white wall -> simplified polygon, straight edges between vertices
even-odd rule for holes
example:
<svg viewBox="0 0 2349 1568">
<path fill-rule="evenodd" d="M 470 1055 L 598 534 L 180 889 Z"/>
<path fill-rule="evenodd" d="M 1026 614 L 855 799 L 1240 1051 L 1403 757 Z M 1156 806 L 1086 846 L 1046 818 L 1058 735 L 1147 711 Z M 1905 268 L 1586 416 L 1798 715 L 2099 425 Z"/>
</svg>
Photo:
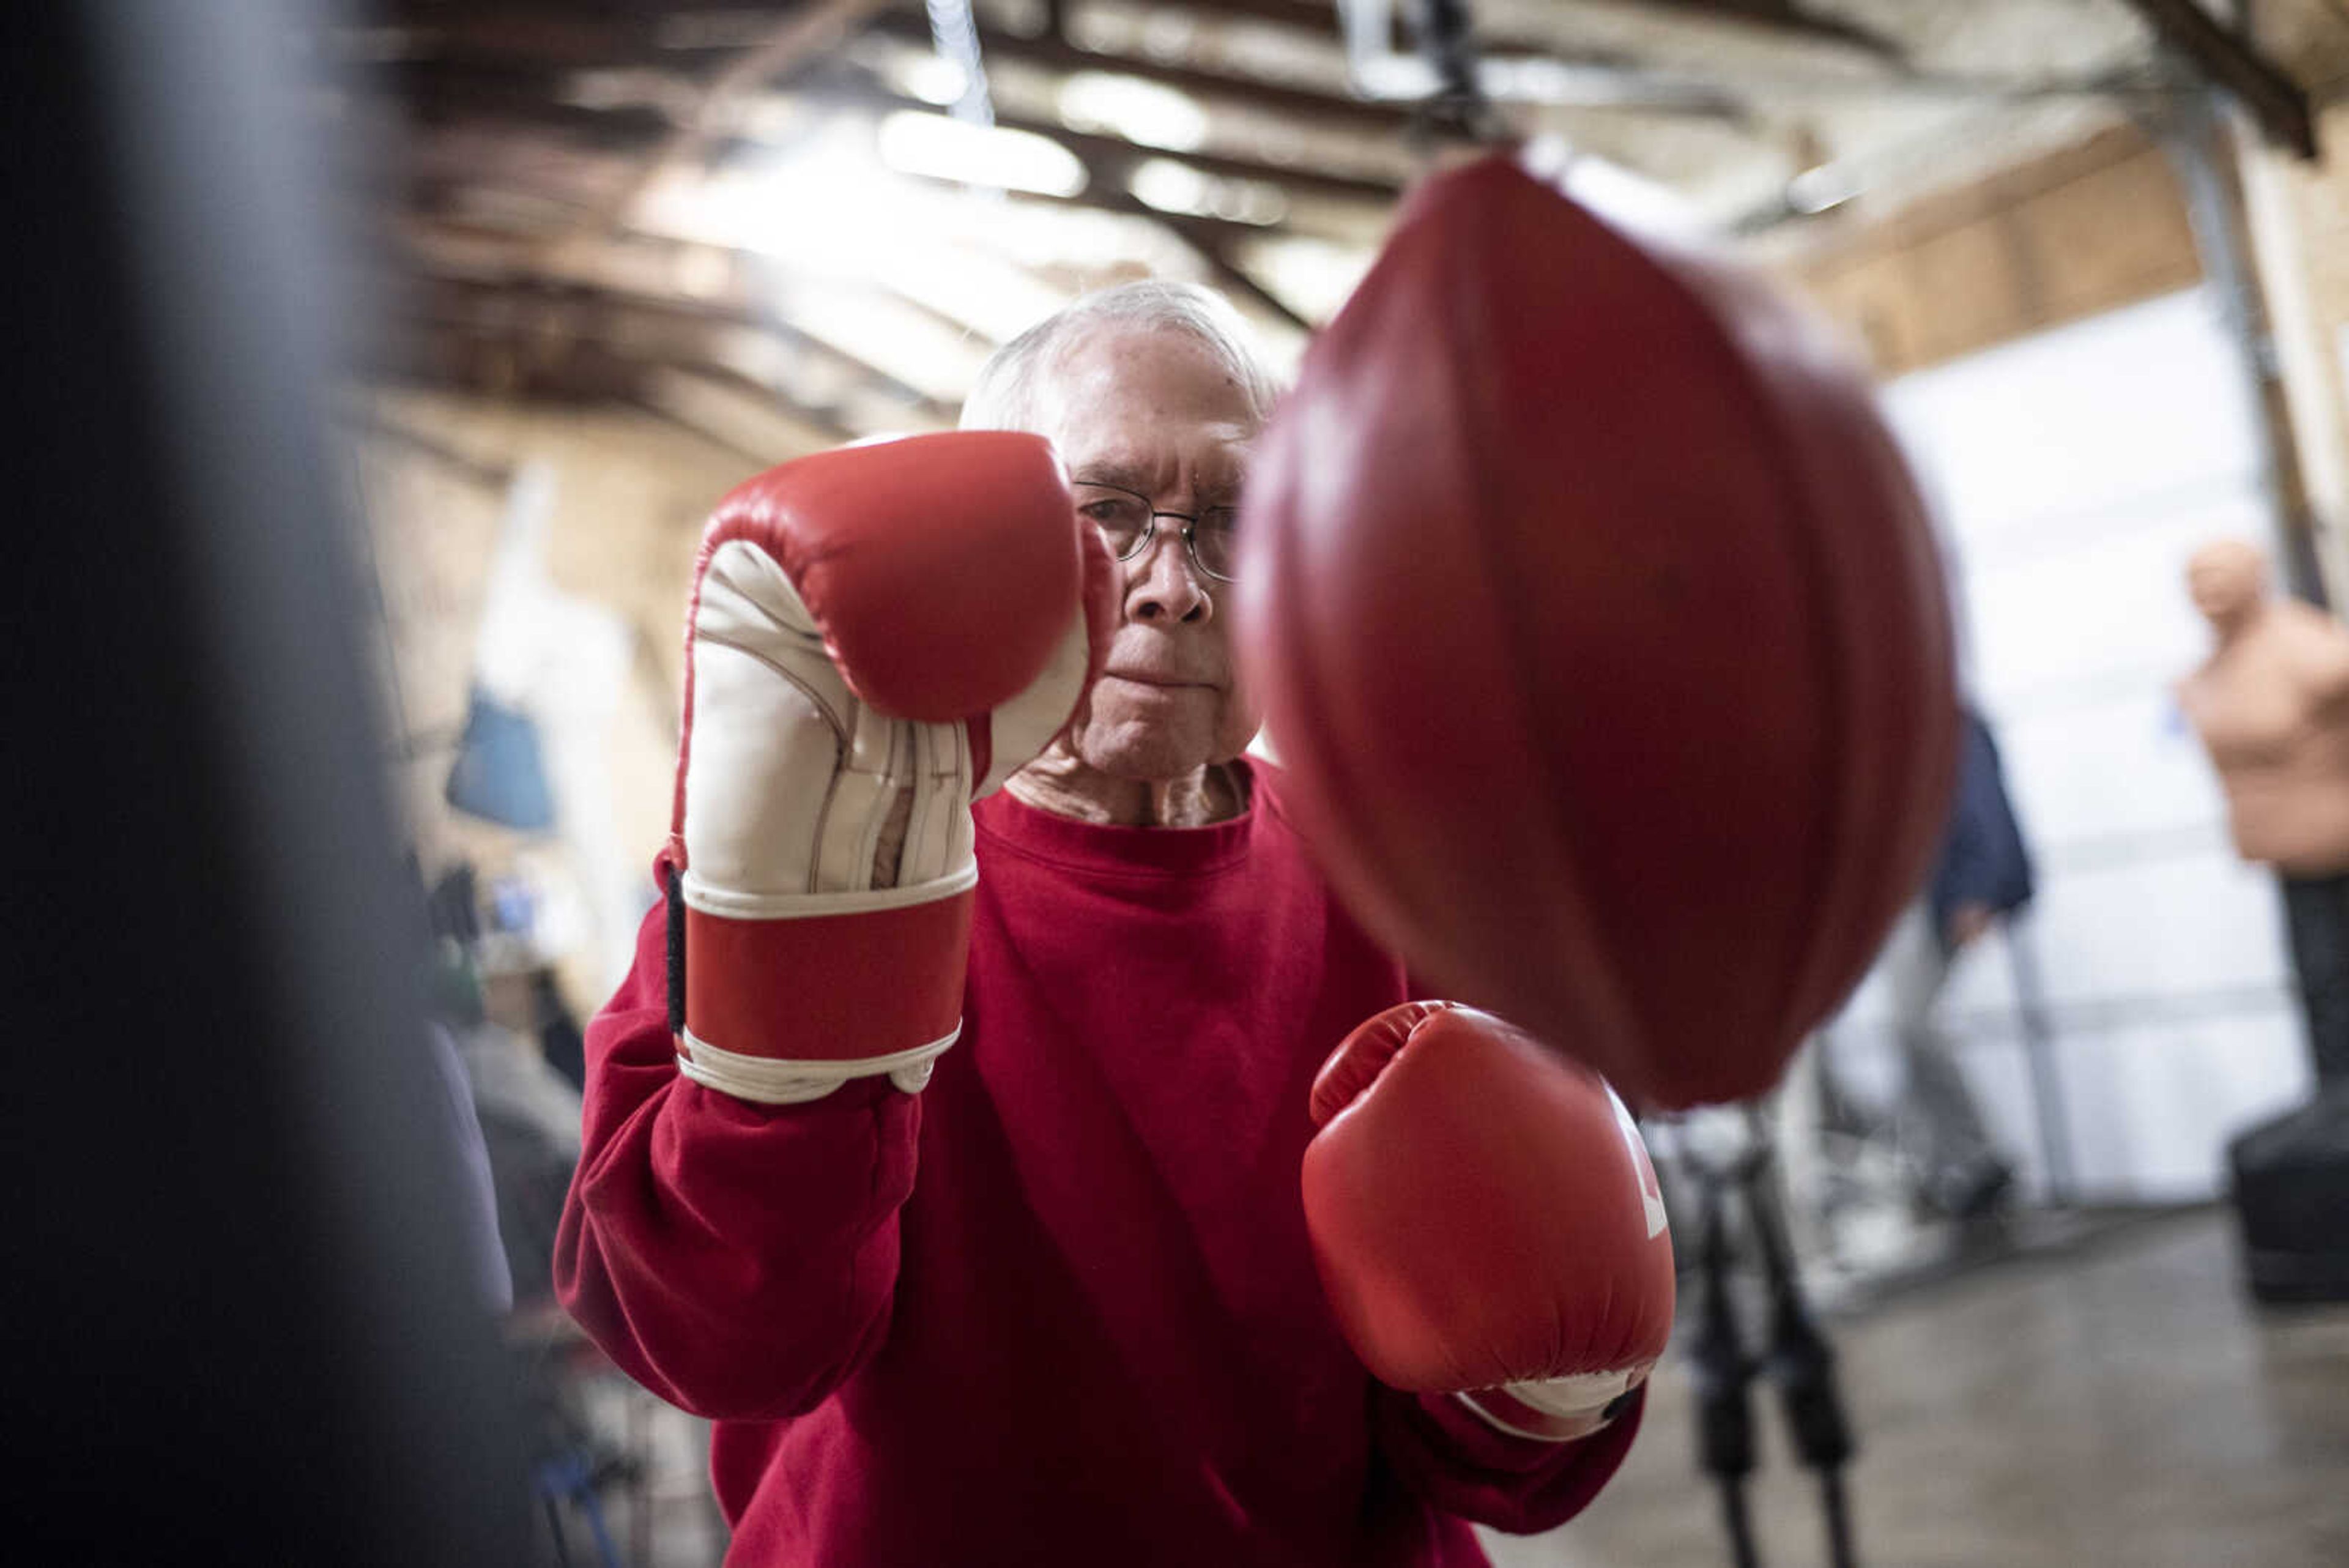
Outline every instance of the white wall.
<svg viewBox="0 0 2349 1568">
<path fill-rule="evenodd" d="M 2000 740 L 2018 814 L 2039 862 L 2042 889 L 2026 933 L 2043 973 L 2078 1186 L 2091 1199 L 2157 1200 L 2209 1197 L 2220 1189 L 2225 1137 L 2303 1094 L 2310 1078 L 2272 880 L 2230 853 L 2215 780 L 2168 694 L 2169 682 L 2204 656 L 2206 631 L 2182 592 L 2183 562 L 2195 545 L 2225 533 L 2266 538 L 2251 415 L 2243 379 L 2211 301 L 2199 290 L 2160 298 L 1905 378 L 1887 388 L 1887 406 L 1936 495 L 1958 584 L 1968 685 Z M 2044 1180 L 2008 954 L 1992 941 L 1962 957 L 1940 1013 L 1995 1129 Z M 1890 1085 L 1884 988 L 1873 976 L 1834 1028 L 1836 1060 L 1863 1090 Z"/>
</svg>

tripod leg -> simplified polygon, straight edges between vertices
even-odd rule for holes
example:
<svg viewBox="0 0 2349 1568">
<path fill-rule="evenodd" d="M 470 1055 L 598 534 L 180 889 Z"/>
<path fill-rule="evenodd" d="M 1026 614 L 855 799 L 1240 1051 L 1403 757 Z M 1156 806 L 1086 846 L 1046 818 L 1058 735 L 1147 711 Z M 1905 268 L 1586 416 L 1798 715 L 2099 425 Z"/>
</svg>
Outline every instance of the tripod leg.
<svg viewBox="0 0 2349 1568">
<path fill-rule="evenodd" d="M 1699 1325 L 1692 1348 L 1693 1380 L 1697 1395 L 1699 1466 L 1716 1480 L 1736 1568 L 1760 1568 L 1745 1501 L 1744 1482 L 1754 1466 L 1749 1386 L 1755 1368 L 1744 1345 L 1730 1290 L 1729 1250 L 1721 1174 L 1691 1159 L 1700 1196 L 1700 1279 L 1702 1295 Z"/>
<path fill-rule="evenodd" d="M 1854 1443 L 1837 1386 L 1832 1351 L 1805 1305 L 1770 1175 L 1766 1127 L 1756 1115 L 1750 1119 L 1757 1140 L 1754 1155 L 1740 1168 L 1741 1183 L 1771 1298 L 1771 1336 L 1762 1367 L 1778 1391 L 1784 1414 L 1803 1464 L 1819 1472 L 1831 1559 L 1837 1568 L 1852 1568 L 1855 1562 L 1840 1470 L 1854 1453 Z"/>
</svg>

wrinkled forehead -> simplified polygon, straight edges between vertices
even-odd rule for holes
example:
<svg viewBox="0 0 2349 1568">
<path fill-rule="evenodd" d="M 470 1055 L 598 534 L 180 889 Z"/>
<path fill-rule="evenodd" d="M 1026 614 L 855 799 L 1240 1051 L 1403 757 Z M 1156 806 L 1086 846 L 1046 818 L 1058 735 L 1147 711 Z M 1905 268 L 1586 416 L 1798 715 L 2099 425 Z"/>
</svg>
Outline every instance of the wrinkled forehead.
<svg viewBox="0 0 2349 1568">
<path fill-rule="evenodd" d="M 1037 387 L 1039 423 L 1071 463 L 1112 462 L 1148 467 L 1178 456 L 1194 462 L 1215 459 L 1241 464 L 1260 427 L 1246 387 L 1208 345 L 1179 328 L 1107 328 L 1087 332 L 1041 368 Z"/>
</svg>

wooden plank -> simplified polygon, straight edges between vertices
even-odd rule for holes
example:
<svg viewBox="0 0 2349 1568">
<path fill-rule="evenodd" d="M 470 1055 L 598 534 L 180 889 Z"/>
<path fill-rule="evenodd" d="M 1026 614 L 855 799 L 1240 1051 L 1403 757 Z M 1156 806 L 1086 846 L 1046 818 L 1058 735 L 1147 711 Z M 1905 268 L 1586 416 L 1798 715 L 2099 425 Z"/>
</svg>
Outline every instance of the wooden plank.
<svg viewBox="0 0 2349 1568">
<path fill-rule="evenodd" d="M 2192 285 L 2202 275 L 2181 190 L 2164 154 L 2134 132 L 2041 161 L 1865 228 L 1847 230 L 1833 249 L 1781 267 L 1780 271 L 1867 345 L 1877 367 L 1888 374 L 1910 370 Z"/>
<path fill-rule="evenodd" d="M 2010 239 L 1995 218 L 1943 233 L 1910 248 L 1901 259 L 1915 305 L 1912 314 L 1919 362 L 1951 358 L 2018 336 L 2031 325 L 2025 278 Z"/>
<path fill-rule="evenodd" d="M 2023 202 L 2013 212 L 2014 228 L 2042 289 L 2043 325 L 2075 319 L 2191 286 L 2202 276 L 2182 190 L 2168 160 L 2153 150 Z"/>
</svg>

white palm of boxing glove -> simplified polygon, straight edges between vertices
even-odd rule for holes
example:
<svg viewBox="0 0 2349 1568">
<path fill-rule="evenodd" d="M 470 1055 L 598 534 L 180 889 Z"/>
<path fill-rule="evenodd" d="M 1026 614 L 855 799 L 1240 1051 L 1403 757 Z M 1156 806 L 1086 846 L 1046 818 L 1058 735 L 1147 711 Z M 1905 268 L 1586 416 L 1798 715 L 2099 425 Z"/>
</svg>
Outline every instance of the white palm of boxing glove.
<svg viewBox="0 0 2349 1568">
<path fill-rule="evenodd" d="M 916 1093 L 957 1036 L 976 866 L 970 806 L 1044 748 L 1066 723 L 1098 663 L 1110 622 L 1113 568 L 1093 531 L 1080 523 L 1056 459 L 1038 437 L 968 431 L 849 449 L 771 470 L 729 495 L 709 525 L 689 619 L 688 710 L 669 854 L 677 870 L 670 961 L 683 964 L 678 1059 L 692 1081 L 747 1100 L 786 1105 L 818 1098 L 854 1077 L 881 1075 Z"/>
</svg>

